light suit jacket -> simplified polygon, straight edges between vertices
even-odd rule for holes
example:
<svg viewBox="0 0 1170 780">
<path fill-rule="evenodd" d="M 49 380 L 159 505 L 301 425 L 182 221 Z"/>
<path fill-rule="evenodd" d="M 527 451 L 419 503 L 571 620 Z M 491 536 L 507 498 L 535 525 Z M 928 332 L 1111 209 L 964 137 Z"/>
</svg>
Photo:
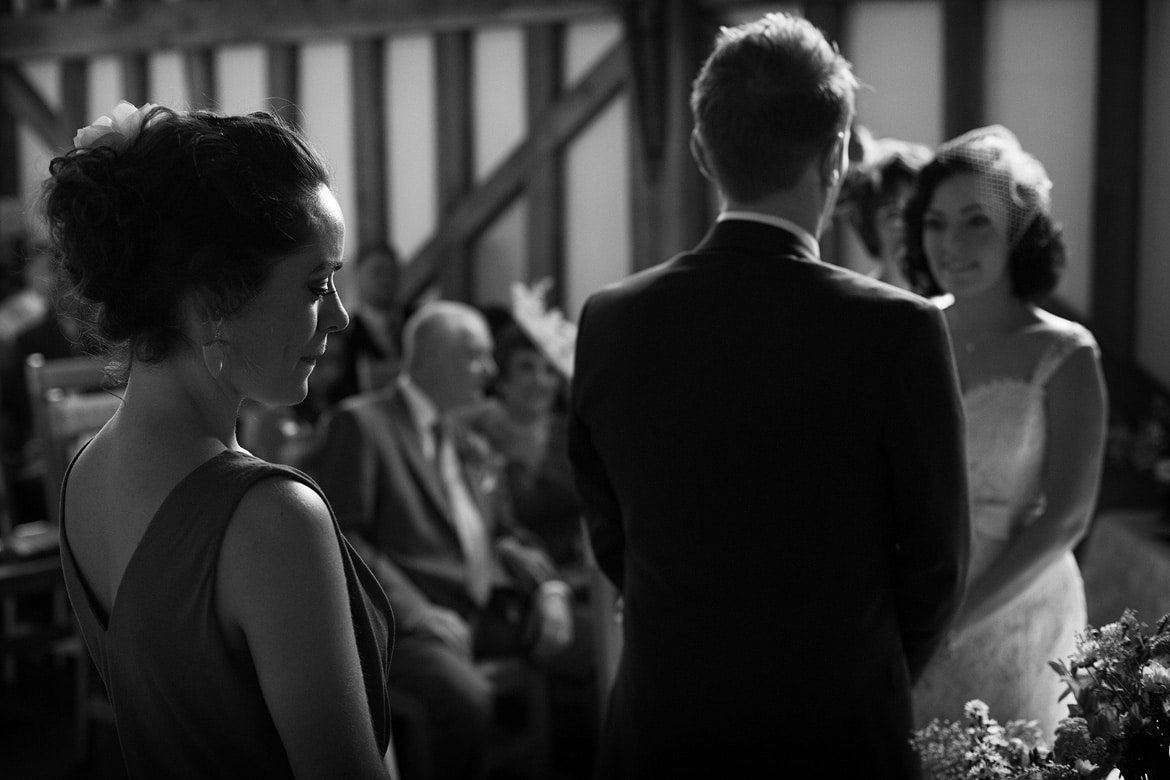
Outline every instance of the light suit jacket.
<svg viewBox="0 0 1170 780">
<path fill-rule="evenodd" d="M 325 424 L 325 433 L 319 458 L 318 481 L 334 509 L 343 531 L 368 543 L 376 552 L 373 560 L 366 560 L 388 594 L 400 631 L 411 631 L 428 603 L 446 607 L 469 619 L 479 609 L 468 593 L 464 555 L 438 472 L 422 451 L 421 437 L 397 384 L 343 401 Z M 457 428 L 451 433 L 469 490 L 486 524 L 488 537 L 495 545 L 503 538 L 513 538 L 534 551 L 540 545 L 513 523 L 506 491 L 495 456 L 482 439 L 465 429 Z M 505 566 L 499 554 L 493 554 L 493 585 L 531 591 L 542 582 L 537 569 L 525 568 L 524 560 L 509 557 Z"/>
</svg>

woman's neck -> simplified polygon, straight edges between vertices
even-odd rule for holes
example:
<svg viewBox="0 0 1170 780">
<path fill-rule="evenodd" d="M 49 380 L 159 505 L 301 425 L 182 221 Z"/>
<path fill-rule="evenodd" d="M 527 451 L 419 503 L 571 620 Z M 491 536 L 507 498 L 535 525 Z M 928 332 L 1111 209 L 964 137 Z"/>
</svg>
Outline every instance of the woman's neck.
<svg viewBox="0 0 1170 780">
<path fill-rule="evenodd" d="M 202 366 L 177 356 L 158 364 L 133 366 L 127 384 L 124 399 L 125 418 L 139 423 L 151 431 L 165 434 L 171 441 L 188 442 L 200 440 L 218 442 L 228 449 L 240 449 L 235 433 L 240 403 L 228 397 Z"/>
<path fill-rule="evenodd" d="M 1015 331 L 1035 320 L 1035 306 L 1010 294 L 993 294 L 993 290 L 987 293 L 969 298 L 956 298 L 947 311 L 948 321 L 952 331 L 963 332 L 1006 333 Z"/>
</svg>

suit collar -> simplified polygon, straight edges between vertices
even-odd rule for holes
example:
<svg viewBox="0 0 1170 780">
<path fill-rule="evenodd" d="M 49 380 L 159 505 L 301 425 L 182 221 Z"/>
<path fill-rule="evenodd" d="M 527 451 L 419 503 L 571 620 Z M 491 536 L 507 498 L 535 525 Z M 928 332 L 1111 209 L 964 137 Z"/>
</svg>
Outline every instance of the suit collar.
<svg viewBox="0 0 1170 780">
<path fill-rule="evenodd" d="M 727 218 L 716 221 L 695 251 L 729 252 L 743 254 L 795 257 L 819 262 L 819 251 L 813 252 L 814 242 L 810 243 L 793 231 L 760 221 L 735 218 Z"/>
<path fill-rule="evenodd" d="M 401 375 L 398 380 L 401 397 L 421 440 L 427 441 L 422 448 L 425 455 L 433 455 L 433 442 L 430 435 L 434 425 L 440 421 L 441 416 L 436 406 L 424 392 L 412 381 L 408 375 Z"/>
<path fill-rule="evenodd" d="M 447 500 L 438 471 L 432 459 L 423 451 L 422 436 L 403 385 L 394 385 L 389 399 L 391 419 L 397 428 L 395 436 L 409 466 L 425 489 L 434 503 L 439 507 L 443 514 L 447 515 Z"/>
<path fill-rule="evenodd" d="M 391 418 L 397 427 L 396 436 L 410 466 L 446 520 L 454 527 L 448 497 L 432 453 L 428 454 L 424 451 L 422 442 L 423 434 L 418 427 L 419 423 L 407 385 L 400 382 L 393 386 L 389 397 Z M 487 521 L 486 499 L 479 479 L 474 478 L 465 457 L 459 453 L 459 471 L 474 503 Z M 470 433 L 459 425 L 452 425 L 449 430 L 452 445 L 456 447 L 457 455 L 462 448 L 460 443 Z M 422 398 L 427 399 L 415 388 Z"/>
<path fill-rule="evenodd" d="M 716 221 L 739 220 L 743 221 L 756 222 L 775 227 L 793 234 L 799 239 L 809 254 L 818 259 L 820 255 L 820 249 L 819 244 L 813 235 L 803 227 L 790 220 L 778 215 L 745 210 L 729 210 L 721 213 Z"/>
</svg>

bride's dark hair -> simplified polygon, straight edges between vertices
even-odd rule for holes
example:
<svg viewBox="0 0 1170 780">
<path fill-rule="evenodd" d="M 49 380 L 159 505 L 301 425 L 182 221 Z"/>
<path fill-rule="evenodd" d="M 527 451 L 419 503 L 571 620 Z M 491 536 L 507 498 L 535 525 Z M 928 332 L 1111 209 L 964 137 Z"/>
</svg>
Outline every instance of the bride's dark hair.
<svg viewBox="0 0 1170 780">
<path fill-rule="evenodd" d="M 930 269 L 923 246 L 924 218 L 939 184 L 955 174 L 973 174 L 977 198 L 993 213 L 1003 213 L 1003 218 L 997 226 L 1009 245 L 1008 272 L 1012 294 L 1022 301 L 1038 302 L 1054 289 L 1065 266 L 1066 250 L 1061 227 L 1052 217 L 1050 195 L 1052 184 L 1042 164 L 1035 157 L 1023 150 L 1014 134 L 1000 124 L 972 130 L 941 145 L 934 158 L 920 172 L 913 195 L 904 209 L 906 248 L 904 273 L 916 291 L 929 297 L 944 292 Z"/>
<path fill-rule="evenodd" d="M 304 243 L 313 225 L 310 207 L 319 187 L 330 183 L 325 162 L 297 130 L 267 112 L 228 117 L 205 111 L 181 112 L 158 106 L 147 113 L 140 131 L 119 143 L 78 148 L 52 160 L 41 200 L 56 251 L 62 302 L 84 321 L 91 351 L 110 354 L 118 363 L 162 361 L 183 338 L 182 326 L 188 302 L 197 302 L 212 318 L 228 317 L 251 300 L 267 277 L 274 258 Z"/>
</svg>

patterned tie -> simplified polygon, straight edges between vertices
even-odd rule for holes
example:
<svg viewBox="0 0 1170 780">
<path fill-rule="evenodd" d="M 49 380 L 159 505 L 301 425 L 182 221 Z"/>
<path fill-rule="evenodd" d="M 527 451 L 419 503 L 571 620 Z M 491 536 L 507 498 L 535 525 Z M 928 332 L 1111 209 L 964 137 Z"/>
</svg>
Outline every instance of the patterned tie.
<svg viewBox="0 0 1170 780">
<path fill-rule="evenodd" d="M 462 467 L 452 442 L 449 428 L 443 420 L 435 424 L 435 456 L 437 468 L 448 502 L 452 521 L 460 541 L 466 563 L 468 592 L 477 604 L 485 604 L 490 594 L 492 570 L 486 528 L 481 514 L 464 479 Z"/>
</svg>

